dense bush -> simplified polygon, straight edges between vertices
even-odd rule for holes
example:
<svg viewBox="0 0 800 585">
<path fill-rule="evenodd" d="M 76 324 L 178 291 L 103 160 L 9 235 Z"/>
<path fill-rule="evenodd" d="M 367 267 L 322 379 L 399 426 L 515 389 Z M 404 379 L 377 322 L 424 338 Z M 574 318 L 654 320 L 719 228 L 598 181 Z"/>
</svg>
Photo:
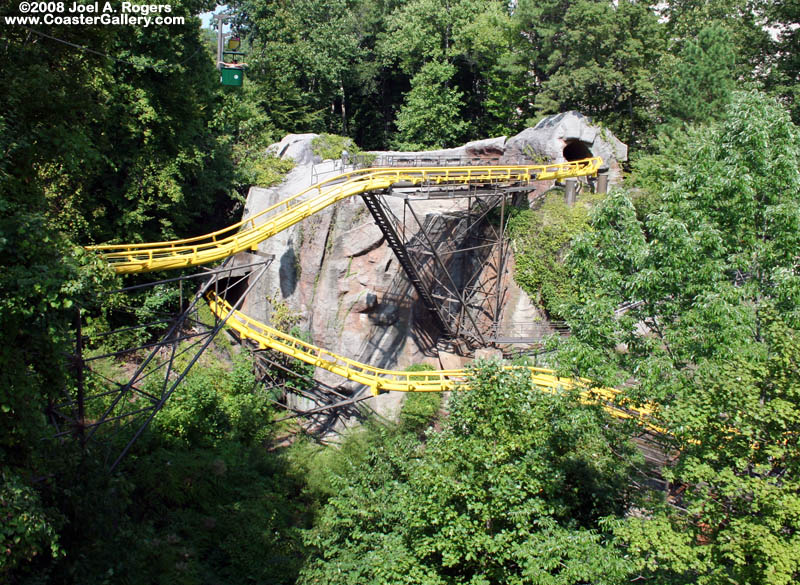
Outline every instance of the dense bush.
<svg viewBox="0 0 800 585">
<path fill-rule="evenodd" d="M 543 583 L 622 582 L 628 567 L 601 526 L 602 517 L 623 515 L 627 502 L 627 483 L 633 452 L 600 408 L 582 405 L 570 394 L 551 395 L 532 389 L 526 371 L 511 373 L 490 362 L 477 365 L 471 391 L 454 394 L 441 432 L 429 431 L 421 444 L 413 433 L 391 434 L 372 444 L 346 475 L 337 477 L 336 492 L 323 508 L 306 540 L 314 552 L 303 570 L 300 583 L 380 582 L 405 583 Z"/>
<path fill-rule="evenodd" d="M 601 196 L 589 193 L 581 194 L 576 204 L 570 208 L 565 202 L 563 189 L 555 188 L 545 194 L 542 201 L 533 209 L 513 210 L 508 222 L 508 233 L 513 243 L 515 254 L 515 279 L 522 289 L 554 318 L 560 319 L 564 316 L 557 311 L 559 304 L 565 302 L 572 293 L 571 282 L 563 261 L 572 239 L 588 228 L 589 213 L 592 205 L 600 200 Z"/>
</svg>

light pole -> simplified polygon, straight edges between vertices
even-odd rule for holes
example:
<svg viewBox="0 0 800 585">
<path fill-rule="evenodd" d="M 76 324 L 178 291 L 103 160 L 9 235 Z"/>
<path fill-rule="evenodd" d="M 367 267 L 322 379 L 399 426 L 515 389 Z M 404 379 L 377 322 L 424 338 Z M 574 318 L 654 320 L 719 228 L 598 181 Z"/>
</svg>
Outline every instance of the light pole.
<svg viewBox="0 0 800 585">
<path fill-rule="evenodd" d="M 221 71 L 223 59 L 224 42 L 223 25 L 225 20 L 231 17 L 231 15 L 223 12 L 212 15 L 217 22 L 217 69 Z"/>
</svg>

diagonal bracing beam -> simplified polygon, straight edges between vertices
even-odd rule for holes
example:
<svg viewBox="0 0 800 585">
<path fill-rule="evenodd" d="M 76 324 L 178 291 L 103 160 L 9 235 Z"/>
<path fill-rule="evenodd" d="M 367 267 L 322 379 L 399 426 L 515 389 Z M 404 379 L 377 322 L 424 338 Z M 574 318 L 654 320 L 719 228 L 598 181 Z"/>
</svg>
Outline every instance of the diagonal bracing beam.
<svg viewBox="0 0 800 585">
<path fill-rule="evenodd" d="M 457 334 L 451 327 L 448 320 L 442 314 L 438 305 L 435 301 L 430 290 L 424 282 L 410 258 L 406 247 L 394 228 L 376 194 L 372 193 L 363 193 L 362 198 L 378 226 L 382 231 L 387 242 L 397 258 L 424 305 L 430 312 L 443 332 L 449 337 L 453 337 Z"/>
<path fill-rule="evenodd" d="M 120 462 L 224 326 L 225 320 L 214 315 L 214 322 L 210 324 L 201 323 L 194 318 L 204 293 L 219 290 L 219 278 L 227 278 L 226 291 L 244 279 L 250 280 L 246 292 L 250 291 L 271 262 L 271 258 L 243 266 L 227 260 L 222 267 L 202 273 L 138 285 L 112 292 L 125 292 L 172 282 L 204 277 L 204 282 L 188 306 L 181 305 L 181 312 L 173 318 L 161 319 L 143 326 L 129 327 L 85 336 L 77 326 L 76 354 L 73 358 L 77 394 L 66 389 L 65 399 L 51 404 L 48 409 L 48 415 L 55 427 L 55 437 L 77 435 L 83 444 L 103 438 L 100 442 L 113 449 L 114 438 L 122 435 L 128 430 L 137 429 L 111 464 L 112 471 Z M 150 326 L 168 324 L 168 328 L 158 341 L 100 355 L 86 356 L 83 351 L 84 345 L 89 339 L 100 339 Z M 148 350 L 125 383 L 104 376 L 96 364 L 125 355 L 134 356 L 141 350 Z M 86 374 L 98 380 L 102 387 L 93 392 L 84 391 Z M 248 270 L 241 276 L 228 278 L 232 272 L 261 267 L 253 273 Z M 146 379 L 151 384 L 147 392 L 141 385 Z M 245 292 L 234 305 L 239 306 L 247 296 Z M 112 428 L 110 432 L 97 433 L 104 428 Z M 178 357 L 182 367 L 175 368 Z M 152 386 L 156 377 L 161 379 Z M 196 331 L 195 326 L 206 330 Z M 96 407 L 86 410 L 90 404 Z M 186 327 L 193 327 L 188 333 Z"/>
</svg>

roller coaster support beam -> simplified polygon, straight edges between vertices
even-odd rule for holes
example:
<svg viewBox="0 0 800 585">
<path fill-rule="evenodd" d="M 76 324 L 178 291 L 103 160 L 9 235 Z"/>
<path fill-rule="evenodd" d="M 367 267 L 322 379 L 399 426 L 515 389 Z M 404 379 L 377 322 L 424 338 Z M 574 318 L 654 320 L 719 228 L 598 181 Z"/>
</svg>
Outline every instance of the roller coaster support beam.
<svg viewBox="0 0 800 585">
<path fill-rule="evenodd" d="M 565 202 L 568 207 L 573 207 L 577 199 L 578 183 L 577 179 L 573 178 L 566 178 L 565 181 Z"/>
<path fill-rule="evenodd" d="M 410 196 L 403 196 L 403 219 L 396 222 L 406 225 L 406 213 L 416 225 L 413 238 L 403 243 L 420 267 L 416 270 L 431 282 L 426 282 L 442 314 L 447 319 L 455 338 L 461 338 L 471 345 L 477 344 L 484 345 L 495 337 L 505 296 L 505 276 L 508 248 L 505 238 L 505 222 L 507 199 L 513 190 L 495 185 L 491 190 L 481 189 L 478 193 L 471 191 L 457 196 L 469 200 L 466 213 L 462 218 L 463 224 L 458 221 L 458 215 L 446 214 L 421 217 L 414 207 Z M 489 214 L 499 208 L 502 229 L 497 230 L 492 220 L 488 222 Z M 437 229 L 444 229 L 448 235 L 433 236 Z M 447 223 L 454 221 L 452 230 L 448 232 Z M 465 253 L 476 252 L 467 259 Z M 425 269 L 429 259 L 431 266 Z"/>
<path fill-rule="evenodd" d="M 224 317 L 218 319 L 216 325 L 208 335 L 206 340 L 170 386 L 166 388 L 169 378 L 169 374 L 175 355 L 173 349 L 165 380 L 165 385 L 160 398 L 153 406 L 149 415 L 137 430 L 110 467 L 111 472 L 115 469 L 141 435 L 187 375 L 189 371 L 212 342 L 257 283 L 266 270 L 266 263 L 254 278 L 250 277 L 250 282 L 247 288 L 241 296 L 231 307 Z M 197 304 L 219 279 L 215 277 L 207 282 L 198 293 L 192 303 L 193 306 Z"/>
<path fill-rule="evenodd" d="M 428 309 L 442 331 L 447 337 L 455 337 L 456 333 L 450 326 L 448 322 L 441 313 L 430 290 L 425 284 L 410 258 L 406 247 L 394 228 L 391 221 L 385 212 L 377 194 L 372 191 L 361 195 L 366 205 L 401 265 L 424 305 Z"/>
<path fill-rule="evenodd" d="M 436 250 L 436 247 L 425 230 L 422 223 L 410 204 L 408 208 L 414 218 L 420 229 L 426 242 L 430 248 L 434 258 L 440 269 L 444 273 L 453 289 L 453 292 L 457 294 L 462 308 L 462 312 L 465 312 L 473 326 L 476 334 L 480 340 L 481 344 L 485 345 L 486 341 L 479 328 L 471 312 L 467 308 L 467 301 L 463 293 L 455 283 L 447 267 Z M 457 330 L 456 334 L 460 333 Z"/>
<path fill-rule="evenodd" d="M 86 446 L 90 441 L 103 442 L 113 449 L 114 440 L 106 440 L 138 425 L 149 415 L 154 416 L 223 326 L 215 314 L 213 323 L 201 323 L 196 320 L 197 306 L 204 292 L 217 290 L 219 278 L 226 278 L 226 291 L 237 286 L 252 275 L 254 284 L 273 259 L 269 258 L 244 265 L 229 260 L 223 267 L 201 273 L 136 285 L 107 293 L 128 292 L 150 287 L 197 278 L 204 278 L 200 292 L 186 307 L 181 299 L 179 313 L 135 326 L 88 334 L 83 327 L 80 312 L 76 313 L 75 328 L 76 335 L 75 350 L 70 361 L 74 384 L 66 386 L 64 399 L 49 404 L 47 413 L 56 430 L 54 438 L 73 436 Z M 166 328 L 158 340 L 97 355 L 95 351 L 87 355 L 86 349 L 96 340 L 148 330 L 153 327 Z M 124 383 L 103 375 L 103 366 L 92 365 L 121 356 L 137 356 L 142 349 L 147 351 L 133 373 Z M 127 444 L 124 452 L 112 462 L 115 467 L 148 423 L 146 421 L 138 430 L 136 437 Z M 178 359 L 185 354 L 190 364 L 179 370 L 172 369 Z M 101 391 L 92 391 L 94 378 L 99 378 L 101 386 L 112 385 Z M 143 386 L 146 380 L 150 383 L 156 377 L 163 378 L 149 387 Z M 110 423 L 112 431 L 100 433 L 101 428 L 109 428 Z M 117 453 L 108 452 L 109 463 Z M 200 327 L 201 331 L 186 329 Z"/>
<path fill-rule="evenodd" d="M 505 291 L 503 287 L 506 256 L 508 247 L 506 243 L 505 232 L 506 225 L 505 221 L 506 199 L 504 196 L 501 201 L 500 228 L 500 232 L 498 240 L 498 263 L 496 281 L 496 293 L 493 331 L 495 335 L 501 319 L 502 304 L 504 299 Z"/>
<path fill-rule="evenodd" d="M 608 178 L 609 180 L 608 172 L 599 172 L 597 176 L 596 193 L 603 194 L 607 193 L 608 189 Z"/>
</svg>

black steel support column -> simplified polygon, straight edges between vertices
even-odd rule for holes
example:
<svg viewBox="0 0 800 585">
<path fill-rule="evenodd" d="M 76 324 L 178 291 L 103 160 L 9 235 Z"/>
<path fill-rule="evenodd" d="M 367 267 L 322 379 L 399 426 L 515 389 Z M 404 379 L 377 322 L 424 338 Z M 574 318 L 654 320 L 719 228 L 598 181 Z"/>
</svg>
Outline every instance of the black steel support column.
<svg viewBox="0 0 800 585">
<path fill-rule="evenodd" d="M 502 315 L 502 302 L 505 295 L 505 291 L 503 287 L 506 253 L 507 248 L 505 240 L 505 209 L 506 203 L 504 197 L 501 206 L 501 212 L 499 242 L 499 251 L 498 258 L 496 300 L 493 329 L 494 336 Z"/>
<path fill-rule="evenodd" d="M 455 191 L 451 185 L 438 185 L 415 191 L 406 188 L 362 195 L 367 206 L 423 302 L 447 337 L 464 339 L 470 346 L 491 344 L 496 336 L 505 296 L 505 276 L 509 246 L 505 241 L 506 197 L 519 188 L 498 185 Z M 446 227 L 450 220 L 441 215 L 447 234 L 441 242 L 433 234 L 437 229 L 436 219 L 422 218 L 411 202 L 441 198 L 468 200 L 463 218 L 456 229 Z M 383 196 L 397 197 L 403 200 L 402 220 L 393 213 Z M 497 230 L 489 217 L 498 207 L 500 226 Z M 406 234 L 407 214 L 409 220 L 417 224 L 412 235 Z M 463 254 L 477 250 L 479 258 L 468 261 Z M 446 214 L 456 219 L 459 215 Z"/>
<path fill-rule="evenodd" d="M 152 406 L 149 414 L 115 460 L 110 467 L 112 471 L 126 455 L 156 415 L 160 411 L 200 357 L 224 326 L 232 315 L 234 311 L 238 309 L 244 300 L 266 270 L 266 263 L 251 281 L 243 295 L 234 303 L 224 318 L 217 320 L 217 325 L 207 334 L 207 339 L 172 383 L 169 376 L 174 360 L 177 344 L 173 345 L 166 376 L 161 395 L 157 403 Z M 194 306 L 208 291 L 212 282 L 208 282 L 197 294 L 192 304 Z M 216 287 L 218 278 L 214 278 L 214 283 Z"/>
<path fill-rule="evenodd" d="M 461 324 L 463 321 L 463 314 L 466 314 L 473 326 L 476 336 L 480 339 L 481 343 L 485 344 L 485 340 L 472 314 L 467 308 L 467 302 L 462 291 L 458 291 L 458 287 L 454 281 L 452 276 L 440 256 L 416 213 L 414 212 L 413 208 L 409 206 L 409 210 L 412 214 L 422 233 L 425 240 L 430 248 L 435 260 L 453 288 L 452 292 L 457 295 L 461 305 L 461 311 L 462 315 L 459 319 L 459 326 L 457 331 L 461 333 Z"/>
<path fill-rule="evenodd" d="M 237 265 L 227 260 L 222 267 L 195 274 L 132 286 L 108 293 L 127 292 L 195 278 L 206 279 L 193 299 L 185 307 L 182 289 L 178 315 L 165 315 L 152 322 L 86 336 L 82 327 L 80 312 L 75 318 L 76 346 L 71 361 L 74 372 L 72 389 L 66 388 L 65 400 L 50 405 L 48 413 L 55 428 L 55 438 L 75 435 L 83 444 L 100 439 L 98 433 L 102 427 L 112 426 L 112 431 L 102 433 L 102 442 L 113 450 L 113 438 L 127 429 L 135 430 L 118 455 L 107 452 L 112 469 L 117 466 L 154 417 L 162 408 L 184 378 L 223 327 L 226 320 L 215 317 L 212 325 L 201 324 L 196 317 L 198 303 L 206 292 L 218 288 L 218 279 L 226 277 L 239 283 L 249 279 L 249 292 L 271 262 L 271 258 L 245 265 Z M 166 332 L 156 341 L 98 355 L 86 355 L 86 349 L 93 340 L 98 340 L 156 326 L 166 328 Z M 99 360 L 112 359 L 122 355 L 133 355 L 142 350 L 148 351 L 126 382 L 111 379 L 91 365 Z M 91 392 L 86 380 L 89 375 L 100 380 L 105 389 L 99 392 Z M 142 387 L 144 380 L 159 378 L 156 388 L 151 393 Z M 173 370 L 177 358 L 183 355 L 189 357 L 187 364 L 178 371 Z M 236 309 L 245 298 L 246 293 L 231 305 Z M 90 406 L 98 404 L 102 405 L 92 417 Z M 245 271 L 240 275 L 229 277 L 235 271 Z M 225 291 L 237 285 L 227 284 Z M 261 267 L 255 272 L 246 270 Z"/>
<path fill-rule="evenodd" d="M 434 299 L 430 290 L 423 281 L 411 260 L 406 248 L 385 212 L 377 194 L 373 193 L 363 193 L 362 198 L 388 243 L 425 306 L 430 312 L 442 330 L 447 336 L 454 337 L 455 333 L 441 313 L 437 304 Z"/>
</svg>

